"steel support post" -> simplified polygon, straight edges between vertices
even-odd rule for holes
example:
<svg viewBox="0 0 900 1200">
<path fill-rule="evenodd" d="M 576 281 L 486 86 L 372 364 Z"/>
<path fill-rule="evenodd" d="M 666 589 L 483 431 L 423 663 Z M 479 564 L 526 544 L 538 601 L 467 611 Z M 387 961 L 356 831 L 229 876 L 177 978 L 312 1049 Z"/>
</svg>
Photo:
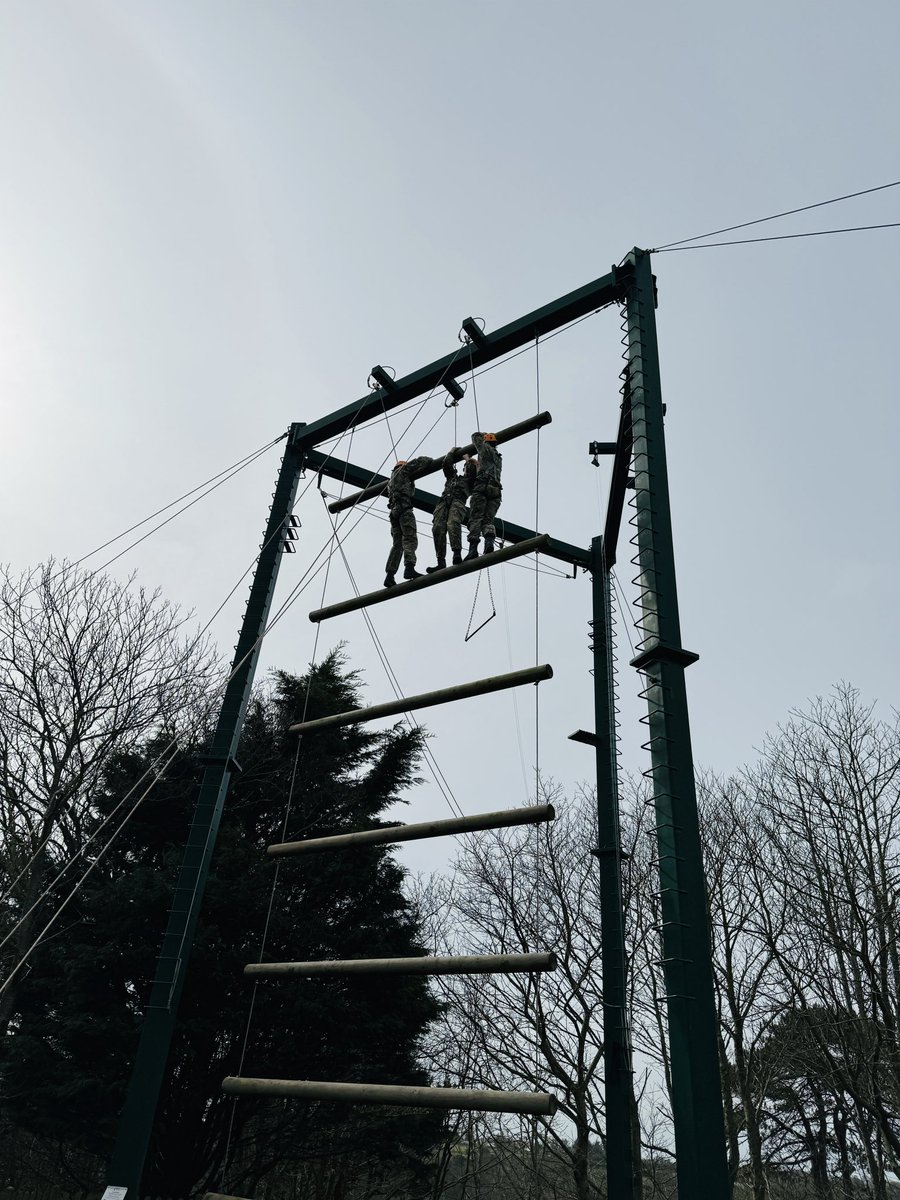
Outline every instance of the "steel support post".
<svg viewBox="0 0 900 1200">
<path fill-rule="evenodd" d="M 686 1199 L 703 1196 L 705 1200 L 725 1200 L 730 1195 L 718 1053 L 707 896 L 702 861 L 684 671 L 698 657 L 681 646 L 667 475 L 655 315 L 655 294 L 649 254 L 636 248 L 629 257 L 635 272 L 625 302 L 633 442 L 634 503 L 632 544 L 636 547 L 642 644 L 632 663 L 645 677 L 661 900 L 663 963 L 667 997 L 678 1195 Z"/>
<path fill-rule="evenodd" d="M 149 999 L 142 1024 L 138 1048 L 108 1174 L 108 1184 L 127 1188 L 127 1200 L 137 1200 L 177 1017 L 179 1005 L 219 825 L 232 773 L 236 769 L 235 755 L 255 673 L 261 640 L 268 618 L 282 553 L 286 521 L 292 510 L 302 463 L 302 454 L 296 440 L 301 425 L 291 425 L 231 671 L 205 767 Z"/>
<path fill-rule="evenodd" d="M 627 970 L 621 873 L 621 852 L 614 697 L 609 576 L 603 553 L 603 539 L 599 537 L 592 540 L 591 554 L 594 703 L 595 708 L 598 832 L 597 856 L 600 876 L 601 957 L 603 1001 L 604 1074 L 605 1081 L 607 1194 L 610 1200 L 635 1200 L 641 1196 L 640 1140 L 633 1086 L 633 1068 L 627 1008 Z"/>
</svg>

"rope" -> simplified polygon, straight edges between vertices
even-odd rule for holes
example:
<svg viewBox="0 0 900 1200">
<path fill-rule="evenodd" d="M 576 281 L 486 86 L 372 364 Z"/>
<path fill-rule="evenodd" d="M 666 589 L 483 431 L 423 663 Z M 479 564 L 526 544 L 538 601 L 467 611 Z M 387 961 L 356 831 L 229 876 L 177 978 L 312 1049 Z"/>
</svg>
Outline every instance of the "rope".
<svg viewBox="0 0 900 1200">
<path fill-rule="evenodd" d="M 694 242 L 710 237 L 778 219 L 861 196 L 900 186 L 900 180 L 840 196 L 835 198 L 776 213 L 769 216 L 722 228 L 688 238 L 684 238 L 665 244 L 657 249 L 660 251 L 671 249 L 689 242 Z"/>
<path fill-rule="evenodd" d="M 396 675 L 367 610 L 363 609 L 362 614 L 379 658 L 387 676 L 389 684 L 398 700 L 405 698 Z M 423 751 L 436 784 L 453 812 L 460 816 L 464 815 L 448 782 L 429 747 L 426 741 L 423 745 Z M 356 596 L 361 594 L 340 539 L 336 527 L 335 534 L 338 549 L 342 557 L 347 574 Z M 422 728 L 409 714 L 404 714 L 404 719 L 412 730 Z"/>
<path fill-rule="evenodd" d="M 900 227 L 900 222 L 886 223 L 812 231 L 793 234 L 741 239 L 731 241 L 711 243 L 697 243 L 692 245 L 674 246 L 667 248 L 660 248 L 657 253 L 691 250 L 786 240 L 790 240 L 862 231 L 877 230 Z"/>
<path fill-rule="evenodd" d="M 476 376 L 474 369 L 474 349 L 471 341 L 468 343 L 469 349 L 471 380 L 476 424 L 476 428 L 481 429 L 477 398 L 477 393 L 475 381 Z"/>
</svg>

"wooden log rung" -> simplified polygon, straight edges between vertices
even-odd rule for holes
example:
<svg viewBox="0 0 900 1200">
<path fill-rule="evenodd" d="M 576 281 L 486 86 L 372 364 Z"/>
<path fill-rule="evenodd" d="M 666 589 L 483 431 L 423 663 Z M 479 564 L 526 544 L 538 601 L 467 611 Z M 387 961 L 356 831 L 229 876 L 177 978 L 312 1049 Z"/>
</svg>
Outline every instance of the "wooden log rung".
<svg viewBox="0 0 900 1200">
<path fill-rule="evenodd" d="M 234 1196 L 230 1194 L 225 1194 L 208 1192 L 203 1195 L 203 1200 L 248 1200 L 248 1198 Z"/>
<path fill-rule="evenodd" d="M 549 803 L 508 810 L 503 810 L 462 817 L 392 826 L 270 845 L 266 850 L 270 858 L 331 850 L 354 849 L 367 846 L 388 844 L 544 822 L 555 819 L 555 810 Z"/>
<path fill-rule="evenodd" d="M 531 1114 L 552 1116 L 558 1106 L 552 1094 L 373 1084 L 343 1083 L 301 1080 L 265 1079 L 241 1077 L 225 1077 L 221 1089 L 229 1095 L 285 1097 L 308 1101 L 325 1101 L 405 1107 Z"/>
<path fill-rule="evenodd" d="M 549 535 L 543 534 L 527 540 L 510 544 L 502 549 L 483 554 L 478 557 L 408 581 L 402 582 L 391 588 L 384 588 L 309 612 L 309 620 L 315 623 L 403 596 L 531 553 L 547 551 L 551 540 Z"/>
<path fill-rule="evenodd" d="M 497 444 L 503 444 L 540 428 L 552 422 L 552 415 L 545 410 L 511 426 L 496 431 Z M 328 506 L 329 512 L 336 513 L 342 511 L 366 500 L 384 493 L 387 487 L 387 480 L 370 485 L 357 492 L 331 502 Z M 441 470 L 444 457 L 432 458 L 430 464 L 417 472 L 414 478 L 418 479 Z M 458 463 L 466 453 L 472 456 L 477 455 L 477 448 L 471 443 L 459 449 L 453 460 Z"/>
<path fill-rule="evenodd" d="M 554 953 L 536 952 L 531 953 L 458 956 L 424 956 L 393 958 L 269 963 L 253 963 L 245 966 L 244 974 L 248 976 L 281 978 L 290 976 L 311 977 L 321 976 L 386 974 L 393 975 L 450 975 L 507 974 L 553 971 L 557 969 L 557 961 Z"/>
<path fill-rule="evenodd" d="M 295 724 L 289 727 L 290 732 L 303 733 L 375 720 L 389 716 L 407 713 L 414 710 L 451 702 L 541 681 L 552 678 L 553 672 L 549 663 L 487 678 L 381 704 Z"/>
</svg>

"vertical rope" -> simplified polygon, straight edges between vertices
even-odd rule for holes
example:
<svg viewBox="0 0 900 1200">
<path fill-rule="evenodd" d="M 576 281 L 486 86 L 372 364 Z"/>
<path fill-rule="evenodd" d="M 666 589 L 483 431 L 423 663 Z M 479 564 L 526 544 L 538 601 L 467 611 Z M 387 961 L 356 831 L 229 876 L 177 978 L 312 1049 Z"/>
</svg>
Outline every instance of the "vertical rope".
<svg viewBox="0 0 900 1200">
<path fill-rule="evenodd" d="M 535 832 L 534 928 L 537 942 L 543 947 L 544 942 L 541 904 L 542 862 L 541 846 L 542 828 L 537 823 Z M 535 1088 L 539 1087 L 541 1050 L 540 1041 L 540 1022 L 542 1018 L 540 999 L 541 976 L 537 975 L 534 985 L 535 1024 L 534 1067 Z M 540 688 L 535 685 L 534 695 L 535 781 L 535 803 L 539 803 L 541 790 L 540 759 Z M 535 666 L 540 664 L 540 619 L 539 560 L 537 552 L 534 556 L 534 644 Z M 535 1115 L 532 1120 L 531 1154 L 532 1164 L 529 1194 L 539 1198 L 541 1190 L 538 1175 L 538 1142 L 539 1118 Z M 540 506 L 540 426 L 536 441 L 534 495 L 535 499 L 534 532 L 539 532 Z M 541 412 L 539 335 L 535 336 L 535 380 L 536 412 Z"/>
<path fill-rule="evenodd" d="M 469 348 L 470 366 L 472 390 L 476 424 L 476 428 L 480 431 L 481 429 L 478 409 L 477 394 L 475 379 L 473 351 L 473 345 L 469 341 Z"/>
</svg>

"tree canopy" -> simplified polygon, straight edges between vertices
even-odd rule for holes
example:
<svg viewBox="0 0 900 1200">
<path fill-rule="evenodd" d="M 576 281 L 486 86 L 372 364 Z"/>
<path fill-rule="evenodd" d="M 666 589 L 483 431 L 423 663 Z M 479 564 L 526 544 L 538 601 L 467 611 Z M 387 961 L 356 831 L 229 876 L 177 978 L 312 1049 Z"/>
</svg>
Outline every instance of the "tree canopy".
<svg viewBox="0 0 900 1200">
<path fill-rule="evenodd" d="M 351 725 L 299 739 L 285 731 L 291 722 L 360 706 L 359 680 L 336 651 L 302 678 L 279 671 L 251 704 L 239 752 L 242 772 L 235 777 L 222 822 L 144 1187 L 151 1193 L 187 1195 L 200 1184 L 219 1184 L 228 1155 L 230 1187 L 250 1189 L 277 1166 L 305 1164 L 307 1173 L 377 1176 L 381 1169 L 422 1171 L 426 1152 L 440 1130 L 439 1117 L 386 1111 L 366 1115 L 331 1105 L 233 1100 L 219 1093 L 222 1076 L 242 1073 L 264 1077 L 428 1083 L 418 1059 L 419 1040 L 439 1010 L 423 979 L 372 977 L 249 982 L 241 971 L 250 962 L 413 955 L 424 952 L 414 912 L 402 892 L 403 871 L 387 847 L 306 856 L 275 865 L 263 855 L 266 844 L 283 839 L 370 827 L 415 781 L 423 734 L 400 725 L 376 734 Z M 110 1148 L 134 1052 L 138 1025 L 201 772 L 199 740 L 160 781 L 73 902 L 60 934 L 42 946 L 20 991 L 20 1015 L 3 1051 L 3 1104 L 21 1126 L 70 1148 L 72 1163 L 86 1150 L 104 1157 Z M 154 741 L 118 756 L 107 770 L 95 797 L 94 820 L 100 821 L 151 762 L 158 748 Z"/>
</svg>

